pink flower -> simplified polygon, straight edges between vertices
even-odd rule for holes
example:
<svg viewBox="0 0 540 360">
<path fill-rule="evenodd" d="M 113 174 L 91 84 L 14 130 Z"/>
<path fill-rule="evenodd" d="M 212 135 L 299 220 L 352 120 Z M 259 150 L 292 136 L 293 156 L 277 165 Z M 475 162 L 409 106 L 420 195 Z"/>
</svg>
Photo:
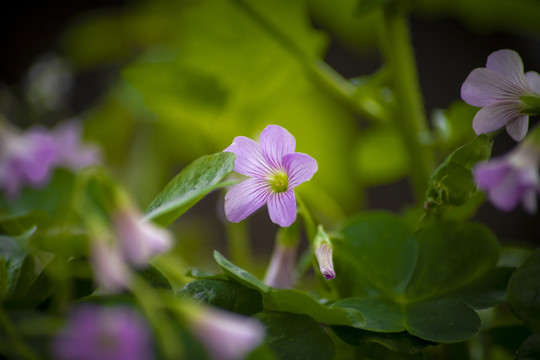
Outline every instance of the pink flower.
<svg viewBox="0 0 540 360">
<path fill-rule="evenodd" d="M 154 358 L 152 350 L 151 335 L 143 318 L 133 310 L 127 307 L 99 307 L 92 305 L 80 305 L 73 310 L 63 331 L 57 335 L 53 344 L 53 352 L 56 359 L 63 360 L 150 360 Z"/>
<path fill-rule="evenodd" d="M 131 274 L 127 265 L 119 248 L 116 244 L 109 244 L 102 240 L 98 239 L 92 243 L 91 254 L 91 262 L 96 283 L 107 293 L 116 293 L 126 289 L 131 279 Z"/>
<path fill-rule="evenodd" d="M 524 74 L 523 64 L 521 58 L 514 50 L 500 50 L 491 54 L 487 60 L 486 68 L 478 68 L 473 70 L 462 85 L 461 96 L 464 101 L 473 106 L 482 107 L 473 120 L 473 128 L 477 134 L 488 133 L 505 126 L 508 133 L 514 140 L 519 141 L 525 137 L 528 129 L 529 116 L 527 112 L 527 105 L 523 102 L 524 97 L 540 97 L 540 74 L 531 71 Z"/>
<path fill-rule="evenodd" d="M 486 191 L 489 199 L 494 206 L 504 211 L 509 211 L 513 209 L 521 202 L 526 210 L 530 213 L 536 212 L 536 198 L 540 191 L 540 178 L 538 172 L 538 168 L 540 161 L 540 151 L 537 146 L 524 142 L 514 150 L 505 156 L 491 160 L 487 162 L 479 164 L 474 168 L 474 175 L 478 188 Z"/>
<path fill-rule="evenodd" d="M 129 263 L 136 265 L 144 264 L 152 257 L 166 251 L 171 248 L 173 242 L 170 233 L 163 229 L 158 227 L 146 219 L 134 209 L 127 208 L 117 211 L 113 216 L 114 226 L 123 256 Z"/>
<path fill-rule="evenodd" d="M 82 144 L 81 139 L 81 124 L 75 120 L 70 120 L 59 124 L 54 128 L 51 134 L 56 144 L 56 150 L 57 154 L 56 163 L 61 166 L 74 170 L 78 170 L 87 166 L 96 164 L 101 161 L 101 153 L 98 147 L 91 145 Z"/>
<path fill-rule="evenodd" d="M 55 142 L 45 130 L 40 128 L 32 129 L 25 133 L 20 133 L 16 130 L 5 127 L 0 127 L 0 188 L 4 188 L 6 195 L 12 198 L 16 197 L 19 193 L 21 188 L 26 184 L 36 187 L 44 186 L 50 178 L 55 163 L 57 159 Z"/>
<path fill-rule="evenodd" d="M 225 311 L 208 307 L 200 312 L 192 315 L 192 331 L 207 350 L 212 360 L 238 360 L 243 358 L 252 350 L 260 344 L 264 337 L 265 333 L 264 327 L 257 320 Z"/>
<path fill-rule="evenodd" d="M 264 283 L 270 287 L 285 289 L 292 288 L 296 279 L 295 267 L 296 261 L 296 246 L 291 246 L 285 245 L 279 242 L 276 242 L 274 250 L 271 259 L 269 267 L 265 276 Z"/>
<path fill-rule="evenodd" d="M 334 279 L 336 275 L 334 268 L 333 261 L 333 248 L 329 237 L 326 233 L 321 225 L 319 225 L 317 234 L 314 241 L 315 255 L 317 259 L 321 273 L 326 280 Z"/>
<path fill-rule="evenodd" d="M 225 213 L 228 220 L 232 222 L 239 222 L 266 204 L 272 221 L 283 227 L 288 227 L 295 221 L 297 212 L 296 201 L 293 189 L 300 184 L 311 179 L 317 169 L 317 162 L 309 155 L 295 152 L 295 138 L 285 129 L 276 125 L 269 125 L 262 132 L 260 136 L 260 144 L 248 138 L 242 136 L 236 137 L 231 145 L 224 150 L 236 154 L 234 170 L 250 178 L 232 188 L 225 196 Z"/>
</svg>

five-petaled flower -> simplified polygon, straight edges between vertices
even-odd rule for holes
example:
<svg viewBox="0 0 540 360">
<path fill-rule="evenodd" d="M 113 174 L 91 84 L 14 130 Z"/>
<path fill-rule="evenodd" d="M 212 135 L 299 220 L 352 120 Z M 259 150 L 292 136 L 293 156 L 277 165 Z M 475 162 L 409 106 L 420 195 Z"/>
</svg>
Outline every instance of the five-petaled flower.
<svg viewBox="0 0 540 360">
<path fill-rule="evenodd" d="M 461 90 L 461 96 L 464 101 L 473 106 L 482 107 L 476 115 L 473 121 L 473 128 L 477 134 L 488 133 L 505 126 L 508 133 L 514 140 L 519 141 L 525 137 L 528 129 L 529 116 L 527 112 L 528 106 L 526 102 L 527 98 L 536 99 L 540 96 L 540 74 L 531 71 L 524 74 L 523 64 L 521 58 L 515 51 L 505 49 L 494 52 L 488 57 L 486 67 L 474 69 L 469 75 L 463 84 Z"/>
<path fill-rule="evenodd" d="M 283 227 L 288 227 L 295 221 L 297 212 L 296 201 L 293 189 L 300 184 L 311 179 L 317 169 L 317 161 L 308 155 L 295 152 L 295 138 L 285 129 L 276 125 L 269 125 L 261 132 L 259 144 L 248 138 L 242 136 L 236 137 L 231 145 L 223 151 L 235 153 L 237 157 L 235 161 L 234 171 L 251 177 L 229 190 L 225 197 L 225 213 L 228 220 L 232 222 L 240 222 L 265 204 L 267 205 L 270 217 L 273 222 Z"/>
<path fill-rule="evenodd" d="M 515 150 L 502 157 L 493 159 L 484 163 L 477 164 L 473 171 L 478 188 L 486 191 L 489 199 L 493 205 L 504 211 L 511 211 L 521 202 L 526 210 L 530 213 L 536 212 L 536 198 L 540 191 L 540 178 L 538 172 L 538 168 L 540 161 L 540 150 L 535 144 L 531 144 L 526 141 L 518 146 Z"/>
</svg>

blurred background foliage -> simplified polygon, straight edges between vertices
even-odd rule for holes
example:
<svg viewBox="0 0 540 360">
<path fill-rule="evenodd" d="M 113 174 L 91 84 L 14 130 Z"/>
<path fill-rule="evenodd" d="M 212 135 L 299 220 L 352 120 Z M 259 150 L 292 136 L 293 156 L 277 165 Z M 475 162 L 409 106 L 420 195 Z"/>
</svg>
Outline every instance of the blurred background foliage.
<svg viewBox="0 0 540 360">
<path fill-rule="evenodd" d="M 401 134 L 392 126 L 396 119 L 390 118 L 391 80 L 379 56 L 380 12 L 372 10 L 383 1 L 371 0 L 140 0 L 89 2 L 66 6 L 66 1 L 24 2 L 5 16 L 6 50 L 14 53 L 2 60 L 1 110 L 11 120 L 24 127 L 34 123 L 50 124 L 78 114 L 85 122 L 85 136 L 103 147 L 108 164 L 144 209 L 175 173 L 200 156 L 223 150 L 238 134 L 254 138 L 267 124 L 281 124 L 297 138 L 297 150 L 317 158 L 319 169 L 313 180 L 297 189 L 321 222 L 330 225 L 365 208 L 403 209 L 414 203 L 407 179 L 411 168 Z M 485 57 L 492 51 L 509 46 L 522 54 L 526 69 L 540 69 L 539 23 L 540 3 L 534 0 L 470 0 L 466 1 L 416 0 L 407 2 L 412 15 L 411 30 L 425 106 L 434 133 L 424 141 L 438 153 L 437 164 L 456 147 L 474 136 L 470 124 L 476 110 L 458 100 L 461 83 L 473 68 L 485 65 Z M 182 248 L 197 256 L 219 246 L 221 200 L 215 195 L 195 207 L 178 225 Z M 22 68 L 50 59 L 36 54 L 52 48 L 59 75 L 67 71 L 73 79 L 69 91 L 55 106 L 24 106 L 25 96 L 36 83 L 31 71 L 23 76 Z M 515 234 L 516 225 L 523 230 L 515 237 L 530 240 L 538 236 L 538 229 L 531 230 L 532 219 L 517 209 L 514 218 L 494 224 L 503 237 Z M 253 217 L 252 223 L 259 227 L 256 237 L 270 241 L 274 230 L 264 217 Z M 487 204 L 478 212 L 481 219 L 492 217 L 498 213 Z M 39 29 L 54 30 L 49 41 L 40 42 Z M 509 146 L 502 138 L 494 154 Z M 509 221 L 513 221 L 512 233 L 504 230 Z M 55 11 L 63 15 L 49 16 Z"/>
</svg>

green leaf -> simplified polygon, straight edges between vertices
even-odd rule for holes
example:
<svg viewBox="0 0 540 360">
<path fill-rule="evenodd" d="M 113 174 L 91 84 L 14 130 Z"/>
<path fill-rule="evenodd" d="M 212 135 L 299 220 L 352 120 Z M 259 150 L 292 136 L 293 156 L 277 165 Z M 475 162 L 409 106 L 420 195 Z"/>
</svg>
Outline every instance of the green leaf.
<svg viewBox="0 0 540 360">
<path fill-rule="evenodd" d="M 399 332 L 406 331 L 425 340 L 437 342 L 453 342 L 462 341 L 472 336 L 480 329 L 480 319 L 472 307 L 483 308 L 495 305 L 504 300 L 504 291 L 511 268 L 495 269 L 499 253 L 499 246 L 492 232 L 480 224 L 438 222 L 424 228 L 414 234 L 398 217 L 382 213 L 368 214 L 351 219 L 341 231 L 342 237 L 334 240 L 334 261 L 337 277 L 332 281 L 342 299 L 330 307 L 359 311 L 366 320 L 353 326 L 365 330 L 384 332 Z"/>
<path fill-rule="evenodd" d="M 168 225 L 179 217 L 211 191 L 230 184 L 220 182 L 223 178 L 233 170 L 236 156 L 232 153 L 226 152 L 222 152 L 211 155 L 204 156 L 196 160 L 185 168 L 175 177 L 170 181 L 164 189 L 153 201 L 146 210 L 146 217 L 164 226 Z"/>
<path fill-rule="evenodd" d="M 6 267 L 7 275 L 7 293 L 10 297 L 17 293 L 23 291 L 36 276 L 34 269 L 34 264 L 32 256 L 28 254 L 28 246 L 29 240 L 36 231 L 36 227 L 33 227 L 21 235 L 13 237 L 0 235 L 0 258 L 2 258 Z"/>
<path fill-rule="evenodd" d="M 281 312 L 264 311 L 254 315 L 266 326 L 266 333 L 265 342 L 276 355 L 278 359 L 332 359 L 335 353 L 335 348 L 333 342 L 320 325 L 308 316 Z"/>
<path fill-rule="evenodd" d="M 263 308 L 269 310 L 295 313 L 300 314 L 307 315 L 319 322 L 329 324 L 356 326 L 363 326 L 364 318 L 360 312 L 354 309 L 332 308 L 323 304 L 315 298 L 303 292 L 289 289 L 275 289 L 266 285 L 251 274 L 231 263 L 216 251 L 214 257 L 224 273 L 227 277 L 249 288 L 259 291 L 262 296 L 263 304 Z"/>
<path fill-rule="evenodd" d="M 406 332 L 384 333 L 378 333 L 345 326 L 331 326 L 332 330 L 345 342 L 352 345 L 361 345 L 367 342 L 371 342 L 380 344 L 393 351 L 408 354 L 413 354 L 421 352 L 428 346 L 434 344 L 411 335 Z"/>
<path fill-rule="evenodd" d="M 388 296 L 394 296 L 403 292 L 409 282 L 414 270 L 418 254 L 417 245 L 412 230 L 397 217 L 384 213 L 368 213 L 353 218 L 343 227 L 342 234 L 348 241 L 336 241 L 335 257 L 340 259 L 335 261 L 336 271 L 336 282 L 345 297 L 354 294 L 359 295 L 372 293 L 373 291 L 387 293 Z M 390 262 L 388 260 L 388 251 L 401 255 Z M 341 267 L 355 267 L 354 273 L 350 273 Z M 346 285 L 340 287 L 341 279 L 347 278 Z M 366 285 L 366 279 L 369 279 L 369 285 Z M 354 279 L 348 280 L 351 275 Z"/>
<path fill-rule="evenodd" d="M 478 111 L 478 108 L 472 106 L 460 100 L 453 103 L 445 110 L 438 109 L 433 112 L 432 117 L 434 132 L 436 138 L 439 146 L 444 153 L 448 153 L 465 143 L 474 139 L 476 135 L 471 125 L 474 117 Z"/>
<path fill-rule="evenodd" d="M 431 176 L 426 194 L 425 207 L 426 211 L 423 223 L 428 224 L 438 219 L 442 219 L 458 221 L 465 220 L 473 215 L 476 210 L 484 200 L 482 193 L 478 192 L 473 177 L 472 170 L 475 164 L 482 161 L 488 160 L 491 154 L 492 143 L 485 134 L 479 136 L 473 141 L 468 144 L 461 147 L 448 156 L 446 160 L 439 166 Z"/>
<path fill-rule="evenodd" d="M 245 287 L 233 281 L 205 279 L 203 280 L 197 280 L 189 283 L 177 293 L 184 296 L 194 301 L 212 305 L 234 312 L 248 316 L 256 313 L 262 311 L 262 298 L 259 292 Z"/>
<path fill-rule="evenodd" d="M 521 320 L 535 331 L 540 333 L 540 284 L 538 280 L 540 277 L 540 248 L 532 254 L 522 266 L 517 269 L 510 279 L 508 286 L 508 302 L 514 312 Z"/>
</svg>

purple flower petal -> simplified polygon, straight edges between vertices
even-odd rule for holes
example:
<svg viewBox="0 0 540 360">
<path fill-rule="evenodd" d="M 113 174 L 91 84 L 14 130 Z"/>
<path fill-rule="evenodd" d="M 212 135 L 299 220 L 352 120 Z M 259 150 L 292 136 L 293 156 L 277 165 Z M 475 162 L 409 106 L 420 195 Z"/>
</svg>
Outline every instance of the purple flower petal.
<svg viewBox="0 0 540 360">
<path fill-rule="evenodd" d="M 288 131 L 281 127 L 276 125 L 268 125 L 262 132 L 260 136 L 260 144 L 263 155 L 274 168 L 281 168 L 283 157 L 288 154 L 294 153 L 296 143 L 294 138 Z"/>
<path fill-rule="evenodd" d="M 530 71 L 524 74 L 527 82 L 531 88 L 534 92 L 540 95 L 540 76 L 537 72 L 533 71 Z"/>
<path fill-rule="evenodd" d="M 488 193 L 489 198 L 492 203 L 498 208 L 504 211 L 510 211 L 515 208 L 520 201 L 522 194 L 520 190 L 518 174 L 514 171 L 510 171 L 500 183 L 492 187 Z"/>
<path fill-rule="evenodd" d="M 285 192 L 279 193 L 274 193 L 269 196 L 267 205 L 270 217 L 273 222 L 283 227 L 287 227 L 293 224 L 296 219 L 297 210 L 295 197 L 293 192 L 294 191 L 290 190 Z"/>
<path fill-rule="evenodd" d="M 262 154 L 260 145 L 247 137 L 239 136 L 234 139 L 232 144 L 223 151 L 235 153 L 237 157 L 235 161 L 234 170 L 238 173 L 248 176 L 261 178 L 272 172 L 272 169 L 265 159 Z"/>
<path fill-rule="evenodd" d="M 482 163 L 476 165 L 473 172 L 477 186 L 481 189 L 486 190 L 490 188 L 495 186 L 502 181 L 507 174 L 512 170 L 511 165 L 507 161 L 501 160 L 493 160 L 488 162 Z"/>
<path fill-rule="evenodd" d="M 524 138 L 527 133 L 529 121 L 529 115 L 522 115 L 509 121 L 506 126 L 507 133 L 516 141 L 520 141 Z"/>
<path fill-rule="evenodd" d="M 527 92 L 528 90 L 513 82 L 500 73 L 484 68 L 477 68 L 472 71 L 466 79 L 461 88 L 461 96 L 464 101 L 473 106 L 482 107 L 501 101 L 518 101 L 519 97 Z"/>
<path fill-rule="evenodd" d="M 526 88 L 526 82 L 524 76 L 524 72 L 523 63 L 519 55 L 514 50 L 504 49 L 492 53 L 488 57 L 486 65 L 486 68 L 497 72 L 503 75 L 515 83 L 520 85 Z"/>
<path fill-rule="evenodd" d="M 241 221 L 264 205 L 268 200 L 270 193 L 270 189 L 267 181 L 263 179 L 252 178 L 246 180 L 230 189 L 225 196 L 225 214 L 228 220 L 235 223 Z"/>
<path fill-rule="evenodd" d="M 120 292 L 125 289 L 131 279 L 131 275 L 128 270 L 127 266 L 121 254 L 119 249 L 115 246 L 108 245 L 104 240 L 97 240 L 93 242 L 91 252 L 91 261 L 95 279 L 98 285 L 102 287 L 105 292 L 112 293 Z"/>
<path fill-rule="evenodd" d="M 519 107 L 516 103 L 498 102 L 482 108 L 478 111 L 473 120 L 473 128 L 477 135 L 492 132 L 504 126 L 509 122 L 514 119 L 522 116 L 519 111 Z"/>
<path fill-rule="evenodd" d="M 318 168 L 317 161 L 310 156 L 302 153 L 293 153 L 284 156 L 283 161 L 283 165 L 288 176 L 288 189 L 291 190 L 300 184 L 311 179 L 313 175 L 317 172 Z"/>
</svg>

